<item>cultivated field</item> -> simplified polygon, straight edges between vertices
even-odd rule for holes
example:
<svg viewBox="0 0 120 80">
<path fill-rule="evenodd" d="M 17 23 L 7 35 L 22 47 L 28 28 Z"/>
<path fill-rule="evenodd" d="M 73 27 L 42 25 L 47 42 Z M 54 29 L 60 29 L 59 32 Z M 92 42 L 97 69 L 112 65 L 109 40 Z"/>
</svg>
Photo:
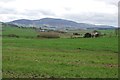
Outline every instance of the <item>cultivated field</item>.
<svg viewBox="0 0 120 80">
<path fill-rule="evenodd" d="M 3 37 L 3 47 L 2 45 L 3 53 L 3 78 L 30 78 L 117 78 L 118 76 L 118 39 L 114 34 L 112 30 L 112 35 L 110 34 L 110 36 L 95 38 L 77 38 L 73 39 L 66 37 L 68 38 L 57 38 L 53 39 L 41 38 L 35 38 L 38 34 L 35 30 L 31 29 L 21 29 L 14 27 L 10 28 L 6 27 L 3 27 L 3 35 L 14 34 L 18 35 L 20 37 L 19 38 L 7 36 Z M 102 31 L 107 33 L 111 32 L 111 31 Z M 31 36 L 30 37 L 30 38 L 27 37 Z"/>
</svg>

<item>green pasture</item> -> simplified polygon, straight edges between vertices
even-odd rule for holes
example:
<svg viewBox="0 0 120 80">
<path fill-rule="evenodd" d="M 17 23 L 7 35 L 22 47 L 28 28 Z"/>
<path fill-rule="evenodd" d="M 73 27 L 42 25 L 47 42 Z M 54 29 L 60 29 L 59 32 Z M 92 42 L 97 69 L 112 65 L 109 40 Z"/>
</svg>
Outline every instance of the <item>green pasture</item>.
<svg viewBox="0 0 120 80">
<path fill-rule="evenodd" d="M 5 27 L 3 33 L 3 35 L 14 34 L 22 36 L 19 38 L 9 37 L 3 37 L 2 42 L 2 52 L 3 64 L 2 68 L 3 74 L 3 78 L 117 78 L 118 76 L 118 38 L 115 36 L 108 37 L 90 38 L 77 38 L 73 39 L 69 38 L 45 39 L 39 38 L 26 38 L 22 37 L 23 36 L 30 36 L 34 37 L 38 34 L 32 29 L 20 29 L 16 27 L 14 27 L 14 29 L 9 27 Z"/>
</svg>

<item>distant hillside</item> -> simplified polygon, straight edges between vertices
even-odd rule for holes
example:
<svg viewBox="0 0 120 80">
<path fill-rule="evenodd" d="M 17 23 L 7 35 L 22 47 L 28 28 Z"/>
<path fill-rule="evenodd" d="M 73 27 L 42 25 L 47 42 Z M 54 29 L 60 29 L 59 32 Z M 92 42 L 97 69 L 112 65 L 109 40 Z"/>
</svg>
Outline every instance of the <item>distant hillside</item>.
<svg viewBox="0 0 120 80">
<path fill-rule="evenodd" d="M 48 18 L 41 18 L 43 19 L 35 20 L 31 20 L 23 19 L 15 20 L 7 23 L 12 24 L 14 24 L 20 26 L 31 27 L 35 26 L 33 27 L 43 27 L 44 26 L 49 27 L 53 27 L 58 29 L 62 28 L 73 29 L 94 29 L 92 28 L 97 29 L 101 29 L 99 28 L 105 29 L 103 28 L 107 29 L 105 28 L 110 29 L 115 28 L 113 26 L 101 25 L 96 25 L 84 23 L 78 23 L 73 21 L 62 19 Z"/>
<path fill-rule="evenodd" d="M 102 30 L 115 29 L 115 27 L 106 25 L 98 25 L 94 27 L 90 27 L 86 29 L 91 29 Z"/>
<path fill-rule="evenodd" d="M 3 23 L 1 23 L 3 27 L 9 26 L 12 27 L 20 27 L 18 25 L 12 24 L 8 24 L 1 22 Z"/>
</svg>

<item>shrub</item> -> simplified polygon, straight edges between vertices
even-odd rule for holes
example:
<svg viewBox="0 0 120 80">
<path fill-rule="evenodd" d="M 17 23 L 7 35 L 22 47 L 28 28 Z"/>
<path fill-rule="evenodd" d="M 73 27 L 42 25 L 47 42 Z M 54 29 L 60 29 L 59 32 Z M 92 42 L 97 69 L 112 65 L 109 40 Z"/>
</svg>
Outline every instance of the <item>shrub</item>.
<svg viewBox="0 0 120 80">
<path fill-rule="evenodd" d="M 8 37 L 14 37 L 19 38 L 19 36 L 14 34 L 9 34 Z"/>
<path fill-rule="evenodd" d="M 36 36 L 39 38 L 60 38 L 59 34 L 55 32 L 40 32 L 40 34 Z"/>
</svg>

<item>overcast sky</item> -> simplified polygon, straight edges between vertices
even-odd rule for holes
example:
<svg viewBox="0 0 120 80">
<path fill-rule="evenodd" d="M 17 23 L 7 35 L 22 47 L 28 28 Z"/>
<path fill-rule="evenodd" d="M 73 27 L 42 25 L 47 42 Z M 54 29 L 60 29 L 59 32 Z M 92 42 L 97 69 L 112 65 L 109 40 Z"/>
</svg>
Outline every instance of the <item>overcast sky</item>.
<svg viewBox="0 0 120 80">
<path fill-rule="evenodd" d="M 53 18 L 60 18 L 75 21 L 81 23 L 101 24 L 117 26 L 118 8 L 118 1 L 120 0 L 0 0 L 0 21 L 5 22 L 6 22 L 18 19 L 30 19 L 32 20 L 44 18 L 48 17 Z"/>
</svg>

